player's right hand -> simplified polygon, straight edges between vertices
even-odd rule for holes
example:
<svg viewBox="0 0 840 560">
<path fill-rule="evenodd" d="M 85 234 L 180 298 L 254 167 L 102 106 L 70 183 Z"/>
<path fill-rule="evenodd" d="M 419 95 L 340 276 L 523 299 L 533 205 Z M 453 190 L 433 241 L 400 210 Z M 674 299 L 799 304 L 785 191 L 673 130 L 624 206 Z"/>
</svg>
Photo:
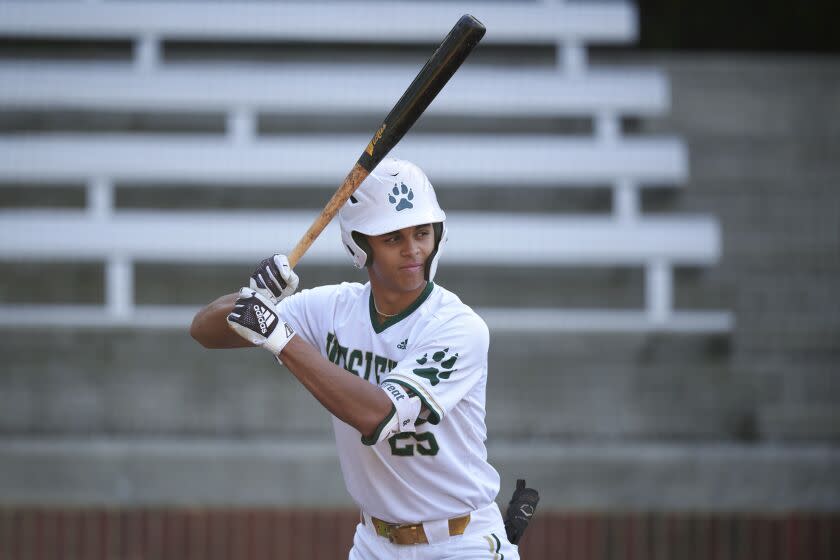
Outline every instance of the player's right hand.
<svg viewBox="0 0 840 560">
<path fill-rule="evenodd" d="M 272 257 L 262 260 L 249 279 L 249 287 L 275 304 L 295 292 L 299 283 L 299 279 L 292 269 L 286 256 L 281 254 L 276 254 Z"/>
</svg>

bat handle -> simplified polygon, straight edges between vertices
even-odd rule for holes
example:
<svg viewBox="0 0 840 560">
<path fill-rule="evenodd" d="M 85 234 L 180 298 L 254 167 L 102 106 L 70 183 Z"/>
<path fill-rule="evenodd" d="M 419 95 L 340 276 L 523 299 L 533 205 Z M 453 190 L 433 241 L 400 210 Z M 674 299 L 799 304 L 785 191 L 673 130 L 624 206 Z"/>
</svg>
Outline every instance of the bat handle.
<svg viewBox="0 0 840 560">
<path fill-rule="evenodd" d="M 288 256 L 290 266 L 294 268 L 306 252 L 348 199 L 370 173 L 357 162 L 319 215 L 313 222 L 292 250 Z"/>
</svg>

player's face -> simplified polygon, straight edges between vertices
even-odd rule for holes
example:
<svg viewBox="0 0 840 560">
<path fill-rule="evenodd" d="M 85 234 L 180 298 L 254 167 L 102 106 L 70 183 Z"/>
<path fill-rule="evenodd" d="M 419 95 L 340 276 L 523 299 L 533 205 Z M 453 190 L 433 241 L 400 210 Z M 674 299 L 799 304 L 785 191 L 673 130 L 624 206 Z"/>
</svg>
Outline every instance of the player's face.
<svg viewBox="0 0 840 560">
<path fill-rule="evenodd" d="M 425 263 L 434 248 L 434 235 L 431 223 L 419 226 L 409 227 L 378 236 L 372 236 L 368 238 L 373 254 L 373 263 L 369 269 L 372 283 L 387 289 L 400 292 L 409 292 L 425 287 Z"/>
</svg>

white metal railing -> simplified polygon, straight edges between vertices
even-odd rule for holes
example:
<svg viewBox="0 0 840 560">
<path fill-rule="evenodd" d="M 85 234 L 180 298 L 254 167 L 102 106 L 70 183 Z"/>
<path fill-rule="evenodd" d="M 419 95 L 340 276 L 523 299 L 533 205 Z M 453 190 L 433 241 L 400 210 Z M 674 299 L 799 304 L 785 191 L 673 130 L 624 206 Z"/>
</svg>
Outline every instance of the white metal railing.
<svg viewBox="0 0 840 560">
<path fill-rule="evenodd" d="M 215 111 L 226 113 L 229 123 L 247 131 L 245 136 L 234 134 L 236 127 L 229 127 L 228 133 L 237 138 L 252 139 L 255 128 L 254 121 L 260 113 L 291 114 L 311 112 L 321 114 L 380 113 L 400 96 L 417 71 L 416 67 L 388 64 L 284 64 L 262 72 L 229 68 L 223 70 L 180 64 L 175 69 L 165 67 L 148 74 L 112 64 L 40 64 L 36 66 L 6 63 L 0 65 L 0 104 L 10 107 L 45 110 L 64 109 L 104 110 Z M 427 115 L 460 116 L 498 116 L 527 117 L 588 116 L 595 120 L 595 138 L 606 142 L 617 139 L 620 134 L 619 120 L 622 115 L 651 116 L 665 114 L 669 102 L 667 82 L 662 72 L 645 68 L 628 71 L 588 72 L 574 80 L 551 69 L 498 69 L 467 66 L 459 71 L 457 79 L 448 84 L 427 111 Z"/>
<path fill-rule="evenodd" d="M 239 144 L 223 137 L 200 135 L 106 134 L 94 136 L 87 134 L 60 134 L 43 137 L 0 138 L 0 179 L 53 182 L 71 180 L 80 181 L 93 176 L 106 176 L 112 179 L 153 182 L 187 180 L 246 185 L 262 182 L 305 184 L 331 184 L 351 167 L 357 155 L 354 147 L 367 145 L 368 136 L 354 134 L 335 133 L 269 137 L 246 144 Z M 627 187 L 676 184 L 687 176 L 687 157 L 683 143 L 675 138 L 630 139 L 608 145 L 586 138 L 572 139 L 542 135 L 451 134 L 416 134 L 407 137 L 396 147 L 399 152 L 410 153 L 438 183 L 472 184 L 492 188 L 512 188 L 519 184 L 550 186 L 561 185 Z"/>
<path fill-rule="evenodd" d="M 175 212 L 121 211 L 92 217 L 82 211 L 34 210 L 0 213 L 0 255 L 19 261 L 61 259 L 106 262 L 106 298 L 104 307 L 52 306 L 41 309 L 30 305 L 23 314 L 17 306 L 0 306 L 0 324 L 87 323 L 145 326 L 185 326 L 190 310 L 134 305 L 133 266 L 135 262 L 253 262 L 282 248 L 277 244 L 297 237 L 313 219 L 314 211 L 282 212 Z M 676 265 L 708 265 L 719 259 L 720 233 L 715 220 L 702 217 L 652 218 L 624 224 L 610 218 L 558 218 L 549 214 L 450 213 L 451 240 L 446 250 L 447 262 L 462 265 L 485 264 L 526 267 L 585 265 L 590 266 L 634 266 L 645 268 L 645 309 L 636 312 L 600 310 L 583 311 L 485 310 L 496 328 L 519 329 L 657 330 L 721 331 L 731 327 L 731 316 L 721 312 L 681 312 L 673 309 L 672 267 Z M 308 263 L 332 263 L 347 260 L 338 242 L 337 225 L 331 224 L 306 255 Z M 269 241 L 261 234 L 268 223 L 277 235 Z M 492 250 L 487 250 L 488 240 L 492 238 Z"/>
<path fill-rule="evenodd" d="M 134 64 L 50 61 L 34 67 L 18 62 L 0 62 L 0 107 L 48 112 L 63 109 L 224 113 L 228 124 L 224 134 L 178 135 L 123 133 L 0 136 L 0 185 L 21 182 L 36 188 L 42 185 L 86 185 L 88 202 L 83 210 L 0 210 L 0 258 L 10 260 L 77 260 L 105 262 L 105 303 L 99 306 L 51 305 L 47 307 L 0 305 L 0 324 L 176 326 L 187 322 L 194 309 L 135 305 L 134 265 L 139 262 L 251 262 L 284 247 L 273 241 L 257 246 L 247 234 L 257 221 L 271 221 L 284 244 L 296 239 L 318 212 L 125 211 L 114 208 L 114 185 L 222 184 L 232 188 L 251 185 L 300 186 L 338 184 L 369 137 L 351 134 L 258 135 L 256 123 L 260 114 L 333 113 L 347 116 L 385 113 L 417 71 L 402 65 L 279 64 L 266 67 L 165 63 L 160 48 L 171 39 L 413 43 L 438 41 L 460 13 L 472 12 L 489 27 L 484 43 L 557 44 L 557 69 L 464 67 L 428 111 L 442 116 L 551 117 L 559 115 L 590 116 L 594 123 L 592 136 L 562 137 L 543 134 L 409 134 L 394 151 L 419 163 L 440 187 L 486 189 L 611 187 L 613 194 L 613 213 L 599 217 L 554 216 L 549 214 L 452 213 L 447 263 L 523 266 L 632 266 L 645 270 L 645 302 L 642 310 L 481 309 L 492 328 L 523 330 L 618 330 L 727 331 L 733 324 L 729 312 L 674 310 L 673 266 L 711 266 L 720 259 L 721 239 L 718 222 L 712 217 L 648 217 L 640 211 L 639 188 L 682 185 L 688 174 L 686 147 L 678 138 L 623 136 L 620 118 L 661 114 L 668 109 L 667 80 L 656 70 L 595 71 L 587 67 L 583 41 L 627 41 L 635 36 L 635 9 L 622 3 L 310 3 L 98 1 L 36 2 L 0 1 L 0 36 L 95 38 L 123 38 L 135 41 Z M 342 258 L 333 225 L 305 256 L 308 261 L 330 263 Z M 493 232 L 493 252 L 486 251 L 487 233 Z"/>
<path fill-rule="evenodd" d="M 170 38 L 209 40 L 262 40 L 367 43 L 398 43 L 437 42 L 462 13 L 472 13 L 490 29 L 483 43 L 555 44 L 558 49 L 558 61 L 565 72 L 577 73 L 586 69 L 585 42 L 620 43 L 634 39 L 637 32 L 635 7 L 624 2 L 398 2 L 205 2 L 160 2 L 139 0 L 114 2 L 52 1 L 27 2 L 18 0 L 0 3 L 0 34 L 28 37 L 125 38 L 134 40 L 134 61 L 139 70 L 153 71 L 161 64 L 161 43 Z"/>
</svg>

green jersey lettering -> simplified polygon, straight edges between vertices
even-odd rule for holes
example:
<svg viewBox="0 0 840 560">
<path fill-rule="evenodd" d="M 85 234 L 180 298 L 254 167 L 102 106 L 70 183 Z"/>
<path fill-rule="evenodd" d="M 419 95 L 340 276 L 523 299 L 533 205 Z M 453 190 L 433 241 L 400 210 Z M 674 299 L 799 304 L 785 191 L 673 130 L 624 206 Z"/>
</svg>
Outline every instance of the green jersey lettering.
<svg viewBox="0 0 840 560">
<path fill-rule="evenodd" d="M 370 379 L 371 367 L 373 360 L 373 353 L 369 351 L 365 353 L 365 371 L 364 377 L 367 381 Z"/>
<path fill-rule="evenodd" d="M 341 346 L 334 333 L 327 333 L 325 348 L 326 356 L 331 362 L 354 374 L 367 380 L 371 380 L 371 374 L 373 374 L 375 383 L 379 384 L 384 374 L 394 369 L 398 362 L 375 354 L 369 351 L 364 352 L 358 349 L 351 349 L 347 347 Z M 360 373 L 362 365 L 364 365 L 364 374 Z"/>
<path fill-rule="evenodd" d="M 345 369 L 353 373 L 358 376 L 362 375 L 354 368 L 357 361 L 360 365 L 363 360 L 363 353 L 359 350 L 352 350 L 349 355 Z"/>
<path fill-rule="evenodd" d="M 397 456 L 413 456 L 416 448 L 418 455 L 433 456 L 438 454 L 440 448 L 433 433 L 429 432 L 421 433 L 416 433 L 406 432 L 397 434 L 388 439 L 392 455 Z M 415 443 L 408 443 L 410 439 L 415 439 Z"/>
<path fill-rule="evenodd" d="M 412 433 L 400 433 L 388 439 L 392 454 L 395 456 L 414 456 L 414 445 L 410 443 L 406 443 L 405 441 L 412 438 Z"/>
</svg>

